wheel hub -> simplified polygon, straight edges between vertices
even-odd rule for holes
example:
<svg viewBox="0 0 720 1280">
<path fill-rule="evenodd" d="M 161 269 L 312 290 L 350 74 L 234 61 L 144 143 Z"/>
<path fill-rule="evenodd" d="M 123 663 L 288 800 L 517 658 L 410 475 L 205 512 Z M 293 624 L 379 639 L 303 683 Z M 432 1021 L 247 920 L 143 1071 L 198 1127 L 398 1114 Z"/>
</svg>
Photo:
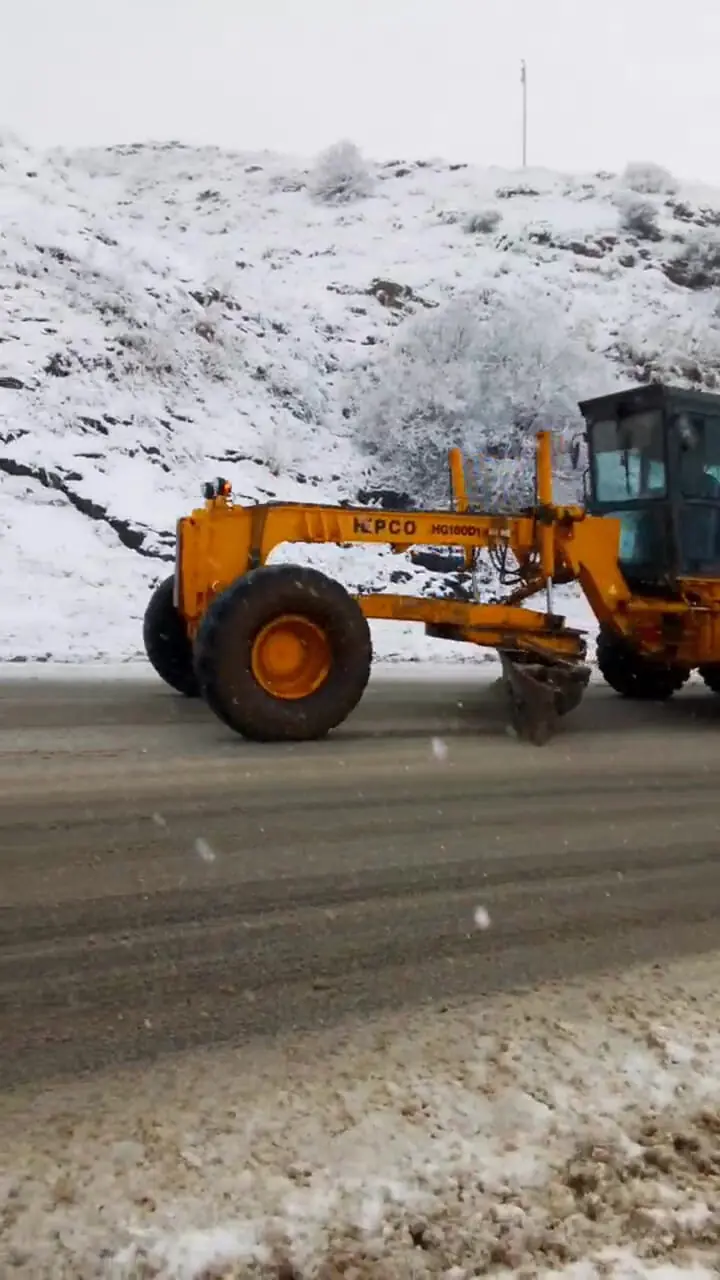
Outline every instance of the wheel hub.
<svg viewBox="0 0 720 1280">
<path fill-rule="evenodd" d="M 306 697 L 315 692 L 326 680 L 332 663 L 331 647 L 324 629 L 302 615 L 281 615 L 262 627 L 253 641 L 251 663 L 254 678 L 264 691 L 276 698 L 294 700 Z"/>
</svg>

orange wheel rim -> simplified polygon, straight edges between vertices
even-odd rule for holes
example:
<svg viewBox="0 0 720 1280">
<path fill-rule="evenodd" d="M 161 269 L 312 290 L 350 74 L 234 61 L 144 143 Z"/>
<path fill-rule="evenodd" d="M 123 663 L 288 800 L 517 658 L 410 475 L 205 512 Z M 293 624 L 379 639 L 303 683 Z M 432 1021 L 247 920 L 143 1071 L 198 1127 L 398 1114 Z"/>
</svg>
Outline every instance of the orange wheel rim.
<svg viewBox="0 0 720 1280">
<path fill-rule="evenodd" d="M 313 694 L 326 680 L 332 663 L 331 647 L 325 631 L 309 619 L 299 615 L 281 615 L 266 624 L 257 634 L 252 644 L 251 667 L 254 678 L 263 690 L 273 697 L 288 700 L 296 700 Z"/>
</svg>

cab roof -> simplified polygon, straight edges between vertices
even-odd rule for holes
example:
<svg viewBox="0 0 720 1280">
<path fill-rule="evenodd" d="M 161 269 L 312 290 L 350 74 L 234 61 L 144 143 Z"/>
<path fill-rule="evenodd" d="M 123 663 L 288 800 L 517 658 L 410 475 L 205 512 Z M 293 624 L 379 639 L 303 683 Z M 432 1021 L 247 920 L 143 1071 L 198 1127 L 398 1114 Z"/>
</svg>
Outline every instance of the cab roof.
<svg viewBox="0 0 720 1280">
<path fill-rule="evenodd" d="M 629 414 L 657 409 L 720 414 L 720 394 L 655 383 L 651 383 L 625 389 L 608 395 L 578 402 L 580 410 L 585 421 L 594 421 L 604 418 L 624 417 Z"/>
</svg>

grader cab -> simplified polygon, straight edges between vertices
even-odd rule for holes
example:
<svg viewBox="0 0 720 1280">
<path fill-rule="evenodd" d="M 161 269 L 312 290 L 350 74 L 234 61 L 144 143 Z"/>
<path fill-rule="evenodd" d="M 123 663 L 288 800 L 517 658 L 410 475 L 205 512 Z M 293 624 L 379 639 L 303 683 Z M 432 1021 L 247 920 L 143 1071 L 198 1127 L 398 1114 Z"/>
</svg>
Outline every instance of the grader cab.
<svg viewBox="0 0 720 1280">
<path fill-rule="evenodd" d="M 711 690 L 720 693 L 720 396 L 653 385 L 580 404 L 586 424 L 589 470 L 585 507 L 591 517 L 620 520 L 619 567 L 632 596 L 626 607 L 599 617 L 598 665 L 609 685 L 626 697 L 665 699 L 682 686 L 696 667 Z"/>
<path fill-rule="evenodd" d="M 368 619 L 414 620 L 434 636 L 497 649 L 501 662 L 510 720 L 518 735 L 538 744 L 548 740 L 561 717 L 578 705 L 590 676 L 584 635 L 555 612 L 555 586 L 578 582 L 600 623 L 597 662 L 609 685 L 626 697 L 666 699 L 698 668 L 711 689 L 720 693 L 720 397 L 651 385 L 582 403 L 589 463 L 584 505 L 557 505 L 553 499 L 551 433 L 538 433 L 534 505 L 511 514 L 476 510 L 466 491 L 463 458 L 450 450 L 451 505 L 448 510 L 379 511 L 371 508 L 284 503 L 238 506 L 225 479 L 205 486 L 205 506 L 178 521 L 175 574 L 155 590 L 144 617 L 144 641 L 149 660 L 167 684 L 188 696 L 201 696 L 229 728 L 258 741 L 323 738 L 355 708 L 369 679 L 372 656 Z M 431 599 L 382 593 L 351 596 L 340 583 L 304 565 L 267 564 L 276 547 L 287 544 L 385 545 L 400 553 L 416 547 L 460 548 L 469 571 L 485 553 L 497 569 L 499 598 L 482 601 L 469 588 L 464 599 Z M 528 599 L 541 595 L 543 609 L 527 608 Z"/>
<path fill-rule="evenodd" d="M 674 590 L 681 579 L 720 577 L 720 399 L 705 393 L 670 390 L 661 386 L 652 386 L 583 403 L 591 468 L 586 508 L 590 514 L 616 516 L 621 520 L 620 563 L 627 580 L 635 592 Z"/>
</svg>

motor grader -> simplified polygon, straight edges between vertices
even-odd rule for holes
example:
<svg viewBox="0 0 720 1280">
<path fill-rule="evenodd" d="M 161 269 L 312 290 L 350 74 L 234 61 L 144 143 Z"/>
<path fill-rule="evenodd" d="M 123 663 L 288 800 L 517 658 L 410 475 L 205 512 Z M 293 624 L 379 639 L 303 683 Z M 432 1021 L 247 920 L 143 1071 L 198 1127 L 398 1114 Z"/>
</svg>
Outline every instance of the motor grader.
<svg viewBox="0 0 720 1280">
<path fill-rule="evenodd" d="M 188 696 L 201 696 L 226 725 L 247 738 L 262 741 L 317 739 L 343 722 L 359 702 L 369 678 L 372 658 L 369 619 L 418 622 L 434 637 L 494 648 L 500 657 L 510 720 L 520 737 L 539 744 L 551 737 L 560 718 L 578 706 L 590 676 L 585 636 L 555 611 L 555 587 L 578 582 L 598 620 L 597 664 L 609 686 L 626 698 L 664 700 L 680 689 L 695 668 L 712 691 L 720 694 L 720 395 L 649 384 L 580 403 L 587 459 L 584 505 L 557 505 L 553 500 L 552 437 L 546 430 L 537 435 L 534 505 L 513 512 L 477 510 L 468 494 L 464 461 L 457 449 L 449 452 L 451 505 L 448 510 L 399 510 L 277 502 L 247 506 L 234 503 L 230 484 L 222 479 L 205 486 L 205 506 L 178 520 L 175 573 L 155 590 L 144 617 L 144 642 L 151 665 L 172 688 Z M 495 567 L 503 597 L 482 602 L 470 586 L 464 599 L 421 598 L 387 593 L 350 595 L 338 581 L 303 565 L 266 563 L 277 546 L 288 544 L 386 545 L 399 554 L 422 546 L 460 550 L 469 582 L 483 552 Z M 526 601 L 540 594 L 545 608 L 527 608 Z M 581 456 L 582 436 L 574 443 L 574 465 Z"/>
</svg>

